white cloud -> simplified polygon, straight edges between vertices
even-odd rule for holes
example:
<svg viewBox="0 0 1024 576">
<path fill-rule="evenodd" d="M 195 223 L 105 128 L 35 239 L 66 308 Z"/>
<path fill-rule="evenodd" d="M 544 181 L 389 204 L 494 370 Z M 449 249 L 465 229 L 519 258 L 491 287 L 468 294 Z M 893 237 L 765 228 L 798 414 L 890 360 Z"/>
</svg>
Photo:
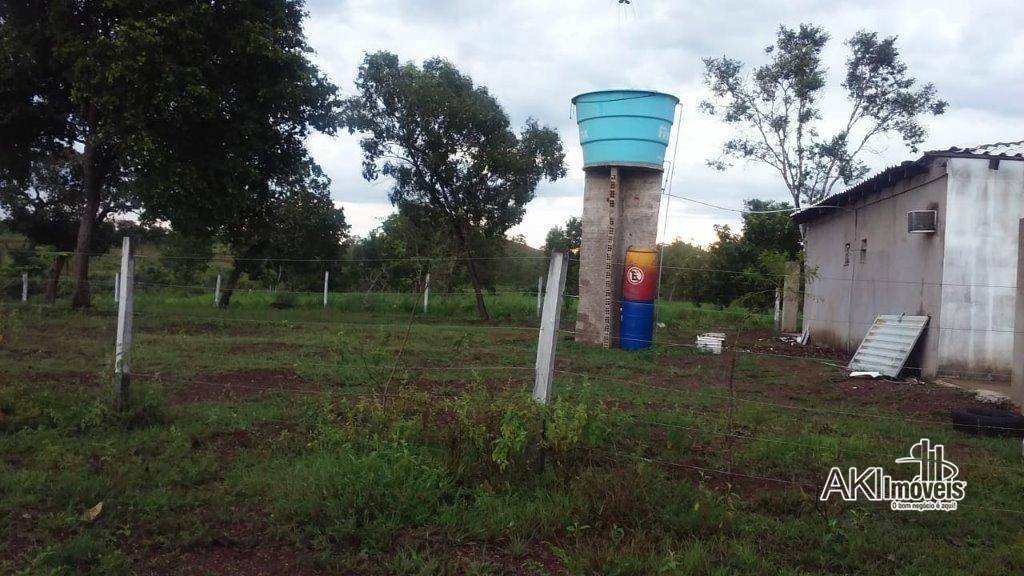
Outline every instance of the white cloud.
<svg viewBox="0 0 1024 576">
<path fill-rule="evenodd" d="M 659 89 L 679 96 L 684 110 L 673 192 L 737 209 L 745 198 L 790 199 L 778 176 L 761 166 L 741 165 L 721 174 L 704 165 L 728 136 L 727 128 L 696 110 L 706 92 L 702 85 L 702 57 L 727 55 L 756 65 L 780 23 L 791 27 L 806 21 L 824 26 L 833 36 L 824 58 L 831 72 L 830 89 L 823 107 L 827 116 L 839 116 L 846 106 L 838 85 L 846 54 L 842 42 L 860 28 L 900 37 L 899 46 L 914 76 L 934 84 L 951 105 L 947 114 L 929 122 L 930 132 L 924 150 L 1024 138 L 1024 55 L 1024 13 L 1017 0 L 990 0 L 982 4 L 950 0 L 867 0 L 854 4 L 820 0 L 696 0 L 689 2 L 634 0 L 627 10 L 612 0 L 516 0 L 505 2 L 397 0 L 310 0 L 306 30 L 318 63 L 345 94 L 351 94 L 358 65 L 364 53 L 388 49 L 407 61 L 444 56 L 493 92 L 517 126 L 531 116 L 558 129 L 567 148 L 570 177 L 540 186 L 523 222 L 512 231 L 524 234 L 532 245 L 539 246 L 549 228 L 581 213 L 583 179 L 576 127 L 569 115 L 569 101 L 575 94 L 595 89 L 623 87 Z M 367 183 L 362 179 L 358 136 L 343 134 L 336 137 L 316 136 L 310 140 L 313 153 L 332 179 L 333 197 L 344 206 L 354 233 L 364 234 L 390 213 L 387 182 Z M 738 214 L 673 200 L 668 234 L 704 243 L 713 239 L 713 223 L 738 225 Z M 897 141 L 881 142 L 866 160 L 875 170 L 914 156 Z"/>
<path fill-rule="evenodd" d="M 351 235 L 366 236 L 368 232 L 379 227 L 388 216 L 396 212 L 389 202 L 354 202 L 336 201 L 335 206 L 343 208 L 347 222 L 351 227 Z"/>
<path fill-rule="evenodd" d="M 538 197 L 532 202 L 522 223 L 512 228 L 508 234 L 513 235 L 524 234 L 528 244 L 535 247 L 541 247 L 544 243 L 547 232 L 554 227 L 564 225 L 568 217 L 582 215 L 583 201 L 582 192 L 575 196 L 545 197 Z"/>
</svg>

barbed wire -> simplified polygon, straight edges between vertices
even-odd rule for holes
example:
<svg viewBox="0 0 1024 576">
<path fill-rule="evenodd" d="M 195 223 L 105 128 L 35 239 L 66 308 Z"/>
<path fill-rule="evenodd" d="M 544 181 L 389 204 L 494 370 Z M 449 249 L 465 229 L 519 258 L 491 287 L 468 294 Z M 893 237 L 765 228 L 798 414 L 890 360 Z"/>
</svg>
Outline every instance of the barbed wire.
<svg viewBox="0 0 1024 576">
<path fill-rule="evenodd" d="M 629 459 L 664 466 L 694 470 L 704 473 L 792 485 L 814 490 L 817 494 L 819 486 L 808 482 L 765 475 L 751 474 L 675 461 L 666 460 L 637 454 L 630 454 L 619 451 L 614 451 L 595 449 L 596 453 L 603 454 L 608 461 L 620 461 L 624 459 Z M 1024 515 L 1024 510 L 968 504 L 959 501 L 957 506 L 981 511 L 1005 513 L 1020 515 Z M 845 504 L 864 506 L 863 502 L 844 502 Z"/>
<path fill-rule="evenodd" d="M 819 453 L 838 452 L 878 458 L 893 461 L 905 454 L 896 455 L 878 451 L 844 447 L 839 442 L 839 438 L 828 437 L 835 444 L 827 445 L 819 445 L 754 434 L 739 434 L 699 427 L 644 420 L 638 420 L 638 424 L 659 428 L 672 429 L 715 436 L 785 445 L 800 448 L 805 448 Z M 961 464 L 968 467 L 997 468 L 1004 471 L 1017 473 L 1024 472 L 1024 465 L 1011 466 L 988 462 L 976 462 L 966 461 Z"/>
<path fill-rule="evenodd" d="M 436 261 L 457 262 L 469 260 L 490 261 L 512 260 L 527 261 L 547 261 L 548 255 L 530 256 L 513 256 L 441 257 L 368 258 L 334 259 L 240 258 L 236 260 L 243 261 L 311 263 L 335 264 L 340 263 L 408 262 L 432 262 Z M 811 285 L 819 281 L 873 284 L 892 284 L 914 286 L 1005 289 L 1009 290 L 1018 288 L 1016 284 L 997 284 L 981 282 L 967 282 L 912 280 L 892 278 L 863 278 L 826 276 L 813 274 L 805 274 L 804 280 Z M 744 270 L 696 266 L 685 266 L 662 264 L 660 270 L 675 270 L 714 274 L 726 274 L 765 279 L 785 279 L 786 274 L 759 270 L 743 269 Z M 140 259 L 155 258 L 170 260 L 203 260 L 214 262 L 221 261 L 203 256 L 156 256 L 136 253 L 135 257 Z M 107 253 L 89 253 L 90 256 L 121 256 L 115 252 Z M 570 257 L 569 262 L 581 263 L 580 257 Z M 40 255 L 61 254 L 56 252 L 32 252 Z M 622 266 L 627 263 L 621 260 L 612 262 L 617 266 Z M 8 276 L 14 278 L 19 276 Z"/>
<path fill-rule="evenodd" d="M 556 369 L 555 373 L 596 380 L 603 380 L 626 385 L 633 388 L 640 388 L 656 390 L 664 392 L 684 393 L 717 400 L 732 400 L 744 403 L 795 411 L 802 411 L 832 416 L 843 416 L 857 418 L 870 418 L 880 420 L 911 423 L 945 427 L 949 425 L 949 421 L 896 416 L 871 412 L 852 411 L 843 409 L 827 409 L 787 404 L 745 397 L 710 393 L 705 390 L 690 388 L 678 388 L 650 384 L 601 375 L 590 374 Z M 999 430 L 1019 432 L 1020 428 L 999 426 L 980 426 L 980 428 L 991 430 Z"/>
<path fill-rule="evenodd" d="M 272 257 L 237 257 L 230 255 L 217 254 L 209 255 L 152 255 L 138 252 L 133 256 L 140 259 L 183 260 L 189 260 L 219 262 L 256 262 L 323 263 L 378 262 L 447 262 L 501 260 L 548 260 L 548 255 L 459 256 L 416 256 L 381 258 L 294 258 Z M 54 256 L 61 255 L 66 256 L 85 255 L 91 257 L 116 256 L 120 259 L 120 251 L 100 252 L 70 252 L 24 249 L 6 249 L 11 253 L 23 253 L 44 256 Z"/>
<path fill-rule="evenodd" d="M 803 411 L 833 417 L 868 418 L 896 422 L 948 427 L 948 421 L 867 412 L 836 408 L 811 407 L 747 397 L 733 393 L 724 394 L 698 389 L 661 386 L 647 382 L 617 378 L 598 373 L 589 373 L 556 369 L 555 374 L 619 383 L 631 387 L 685 394 L 691 398 L 705 398 L 763 406 L 790 411 Z M 343 386 L 332 386 L 320 381 L 310 381 L 320 388 L 290 385 L 287 381 L 261 384 L 175 376 L 160 372 L 137 371 L 132 376 L 150 382 L 171 382 L 252 391 L 264 394 L 291 393 L 302 395 L 318 395 L 329 394 L 348 398 L 397 397 L 400 393 L 392 394 L 386 391 L 350 392 Z M 692 426 L 642 418 L 634 422 L 639 425 L 755 442 L 769 442 L 822 453 L 834 452 L 893 459 L 893 454 L 844 446 L 838 436 L 828 436 L 826 446 L 764 435 L 756 432 L 746 433 L 719 430 L 711 427 Z M 403 326 L 394 322 L 378 323 L 283 319 L 239 318 L 224 316 L 184 316 L 175 313 L 149 314 L 144 312 L 138 316 L 157 319 L 195 319 L 204 323 L 233 322 L 254 322 L 284 325 L 308 323 L 368 327 L 405 328 L 409 332 L 423 328 L 519 330 L 537 330 L 533 327 L 469 324 L 445 325 L 413 323 Z M 767 482 L 772 482 L 818 490 L 818 485 L 798 479 L 750 473 L 700 464 L 668 460 L 645 454 L 631 454 L 616 450 L 594 449 L 599 455 L 613 461 L 630 460 L 718 475 Z M 510 371 L 525 372 L 535 368 L 521 365 L 484 365 L 436 366 L 421 364 L 406 364 L 399 356 L 393 365 L 344 364 L 300 359 L 295 364 L 336 369 L 391 370 L 393 374 L 398 368 L 409 373 L 424 372 Z M 735 346 L 724 348 L 735 353 L 825 363 L 830 359 L 757 351 Z M 1022 468 L 990 462 L 970 461 L 962 465 L 994 468 L 1019 473 Z M 655 341 L 658 346 L 700 349 L 698 345 L 676 341 Z M 962 504 L 966 508 L 1020 514 L 1024 512 L 1013 509 Z M 412 390 L 438 397 L 457 397 L 457 394 L 446 394 L 411 386 Z M 989 426 L 993 430 L 1017 430 L 1009 427 Z M 567 334 L 576 334 L 571 330 L 559 330 Z M 417 293 L 402 293 L 418 297 Z"/>
</svg>

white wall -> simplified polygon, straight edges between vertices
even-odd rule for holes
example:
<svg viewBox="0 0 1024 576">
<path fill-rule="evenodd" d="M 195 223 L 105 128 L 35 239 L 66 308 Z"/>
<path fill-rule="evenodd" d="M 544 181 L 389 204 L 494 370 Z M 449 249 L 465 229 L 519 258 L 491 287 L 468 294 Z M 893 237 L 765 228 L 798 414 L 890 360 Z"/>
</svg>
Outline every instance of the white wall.
<svg viewBox="0 0 1024 576">
<path fill-rule="evenodd" d="M 883 314 L 927 315 L 936 324 L 940 315 L 940 285 L 942 276 L 946 181 L 944 167 L 939 162 L 929 166 L 929 171 L 898 182 L 890 187 L 865 197 L 847 207 L 812 221 L 806 225 L 805 245 L 809 275 L 804 301 L 804 320 L 810 332 L 812 341 L 850 351 L 855 350 L 877 316 Z M 916 355 L 908 360 L 908 366 L 920 367 L 926 377 L 933 377 L 938 367 L 938 340 L 930 328 L 925 334 Z M 908 234 L 907 229 L 907 211 L 934 209 L 938 214 L 938 231 L 933 234 Z M 850 243 L 850 264 L 845 264 L 845 246 Z M 867 250 L 862 261 L 859 247 L 865 239 Z"/>
<path fill-rule="evenodd" d="M 1008 373 L 1011 369 L 1019 219 L 1024 217 L 1024 161 L 1001 160 L 997 170 L 990 169 L 988 159 L 950 158 L 947 165 L 948 188 L 939 348 L 940 372 L 971 371 Z"/>
</svg>

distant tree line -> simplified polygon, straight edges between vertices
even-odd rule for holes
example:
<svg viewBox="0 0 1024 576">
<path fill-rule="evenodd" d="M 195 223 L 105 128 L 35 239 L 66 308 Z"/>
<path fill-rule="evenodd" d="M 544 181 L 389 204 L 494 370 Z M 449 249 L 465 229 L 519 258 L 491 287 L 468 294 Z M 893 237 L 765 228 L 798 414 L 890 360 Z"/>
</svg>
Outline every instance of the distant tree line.
<svg viewBox="0 0 1024 576">
<path fill-rule="evenodd" d="M 799 259 L 802 249 L 800 232 L 790 218 L 791 203 L 753 199 L 745 201 L 741 229 L 735 232 L 727 225 L 715 225 L 716 240 L 706 247 L 677 240 L 662 246 L 663 266 L 660 288 L 660 299 L 688 301 L 725 307 L 734 304 L 755 308 L 765 308 L 772 304 L 775 289 L 780 286 L 786 262 Z M 548 232 L 544 249 L 547 254 L 557 250 L 578 254 L 582 239 L 582 221 L 575 217 L 568 220 L 565 226 L 555 227 Z M 567 290 L 578 291 L 578 264 L 570 268 Z"/>
<path fill-rule="evenodd" d="M 712 304 L 723 307 L 736 304 L 752 308 L 767 308 L 773 303 L 775 289 L 780 287 L 786 262 L 800 259 L 802 250 L 800 231 L 790 218 L 791 203 L 755 200 L 746 200 L 740 231 L 734 231 L 727 225 L 714 226 L 717 237 L 715 241 L 704 247 L 676 240 L 664 247 L 664 265 L 661 290 L 662 298 Z"/>
<path fill-rule="evenodd" d="M 47 300 L 53 302 L 64 267 L 70 263 L 73 280 L 72 307 L 91 305 L 89 265 L 94 254 L 107 252 L 118 230 L 163 230 L 161 261 L 147 270 L 186 282 L 198 278 L 215 249 L 232 260 L 219 304 L 226 307 L 241 280 L 309 287 L 330 269 L 338 282 L 371 290 L 412 288 L 427 271 L 449 290 L 468 282 L 474 290 L 480 317 L 489 317 L 482 294 L 497 285 L 496 272 L 513 270 L 488 263 L 507 252 L 506 232 L 519 222 L 540 181 L 565 175 L 564 154 L 558 133 L 529 118 L 517 133 L 493 95 L 444 59 L 429 59 L 419 67 L 385 51 L 367 55 L 359 69 L 355 95 L 345 100 L 312 61 L 301 26 L 306 14 L 302 0 L 240 0 L 236 2 L 137 2 L 133 0 L 0 2 L 0 216 L 8 229 L 26 238 L 30 248 L 49 247 Z M 363 174 L 368 181 L 387 176 L 391 185 L 390 198 L 401 214 L 365 238 L 349 241 L 344 213 L 330 200 L 330 181 L 306 149 L 307 136 L 314 131 L 333 135 L 340 127 L 362 134 Z M 40 265 L 30 253 L 12 267 L 25 270 Z M 374 263 L 340 267 L 342 261 Z"/>
</svg>

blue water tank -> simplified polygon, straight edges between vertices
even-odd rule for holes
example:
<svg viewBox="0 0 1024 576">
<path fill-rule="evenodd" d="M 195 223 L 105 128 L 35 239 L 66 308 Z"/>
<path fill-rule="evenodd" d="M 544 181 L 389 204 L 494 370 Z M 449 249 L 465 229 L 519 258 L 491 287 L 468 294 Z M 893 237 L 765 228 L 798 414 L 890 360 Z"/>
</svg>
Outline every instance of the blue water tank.
<svg viewBox="0 0 1024 576">
<path fill-rule="evenodd" d="M 636 90 L 608 90 L 581 94 L 573 98 L 583 151 L 585 168 L 601 166 L 636 166 L 662 170 L 673 123 L 675 108 L 679 101 L 675 96 L 659 92 Z"/>
<path fill-rule="evenodd" d="M 651 347 L 653 336 L 654 308 L 654 302 L 623 301 L 621 305 L 620 344 L 621 348 L 627 350 L 645 349 Z"/>
</svg>

